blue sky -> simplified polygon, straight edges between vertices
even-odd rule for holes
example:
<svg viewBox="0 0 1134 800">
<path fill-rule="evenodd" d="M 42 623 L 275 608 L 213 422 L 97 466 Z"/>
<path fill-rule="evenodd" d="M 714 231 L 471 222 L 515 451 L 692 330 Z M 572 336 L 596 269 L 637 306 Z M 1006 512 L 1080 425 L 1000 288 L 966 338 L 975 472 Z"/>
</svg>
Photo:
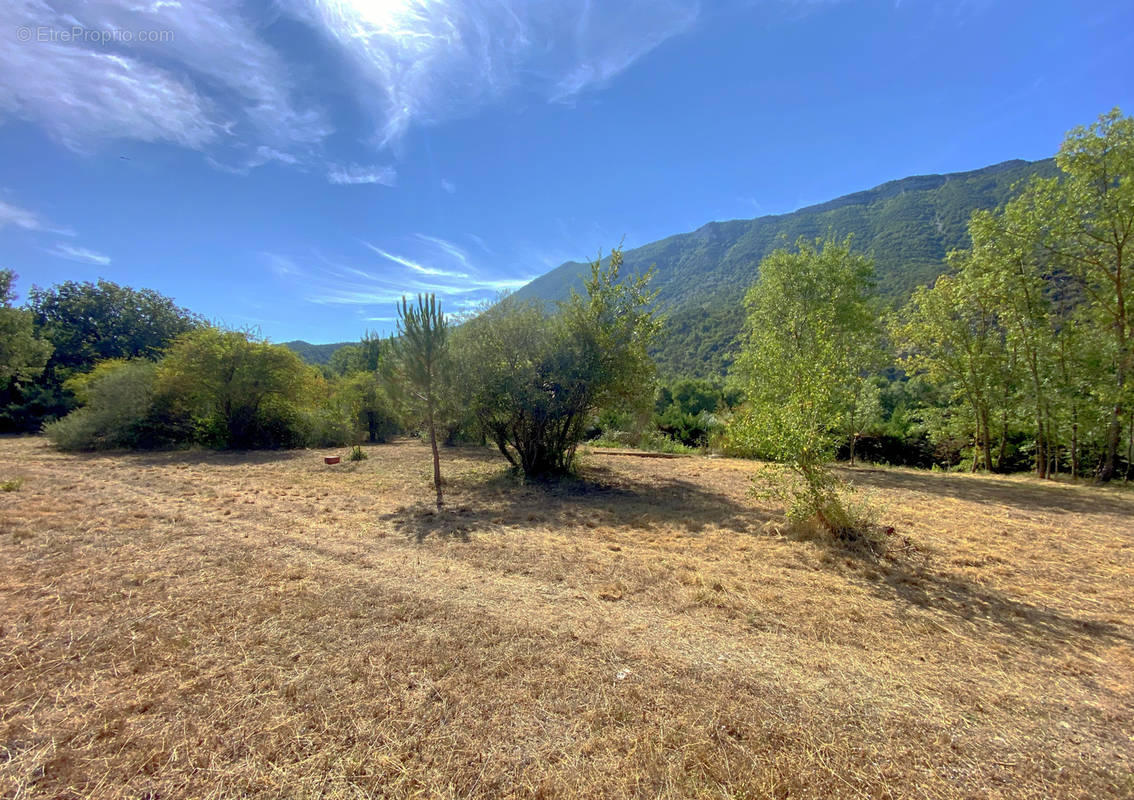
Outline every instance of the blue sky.
<svg viewBox="0 0 1134 800">
<path fill-rule="evenodd" d="M 435 290 L 448 310 L 461 311 L 571 259 L 584 259 L 623 240 L 628 248 L 718 220 L 784 212 L 906 175 L 969 169 L 1012 158 L 1041 158 L 1053 154 L 1066 131 L 1117 105 L 1134 114 L 1134 3 L 955 0 L 750 0 L 746 2 L 401 2 L 397 0 L 88 0 L 4 0 L 0 34 L 0 264 L 20 274 L 19 287 L 98 278 L 155 289 L 225 325 L 256 328 L 274 340 L 338 341 L 392 328 L 396 296 Z"/>
</svg>

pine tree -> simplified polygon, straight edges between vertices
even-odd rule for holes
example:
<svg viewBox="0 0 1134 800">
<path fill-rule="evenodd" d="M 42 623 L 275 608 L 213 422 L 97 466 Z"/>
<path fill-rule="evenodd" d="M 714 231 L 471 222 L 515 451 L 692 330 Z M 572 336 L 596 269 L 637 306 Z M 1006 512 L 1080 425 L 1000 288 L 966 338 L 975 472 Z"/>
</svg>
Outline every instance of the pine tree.
<svg viewBox="0 0 1134 800">
<path fill-rule="evenodd" d="M 433 476 L 437 507 L 441 509 L 443 502 L 440 466 L 435 420 L 440 386 L 448 350 L 448 323 L 434 295 L 423 296 L 419 294 L 415 305 L 410 305 L 404 296 L 397 309 L 399 316 L 399 332 L 398 347 L 405 378 L 413 395 L 422 405 L 429 434 L 433 460 Z"/>
</svg>

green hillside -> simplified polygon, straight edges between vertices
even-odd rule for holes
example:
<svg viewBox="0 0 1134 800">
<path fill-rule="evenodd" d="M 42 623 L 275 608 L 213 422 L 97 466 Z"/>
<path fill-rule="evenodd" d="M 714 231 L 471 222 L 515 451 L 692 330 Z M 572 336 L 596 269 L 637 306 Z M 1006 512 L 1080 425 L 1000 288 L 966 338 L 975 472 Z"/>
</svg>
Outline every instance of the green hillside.
<svg viewBox="0 0 1134 800">
<path fill-rule="evenodd" d="M 630 271 L 657 267 L 653 286 L 668 317 L 655 354 L 663 374 L 707 375 L 723 373 L 730 362 L 743 319 L 739 302 L 755 278 L 758 264 L 771 250 L 791 244 L 799 237 L 854 235 L 855 247 L 875 256 L 880 294 L 892 301 L 903 300 L 916 286 L 932 281 L 942 269 L 946 252 L 968 245 L 966 224 L 974 209 L 998 207 L 1012 195 L 1014 186 L 1034 174 L 1055 175 L 1055 162 L 1014 160 L 968 172 L 909 177 L 787 214 L 706 224 L 693 232 L 673 236 L 625 252 L 625 264 Z M 569 261 L 518 290 L 517 297 L 555 301 L 566 298 L 572 287 L 580 288 L 584 264 Z"/>
<path fill-rule="evenodd" d="M 333 353 L 340 348 L 353 342 L 344 342 L 324 344 L 312 344 L 302 340 L 293 340 L 282 344 L 297 354 L 307 363 L 319 366 L 328 364 Z"/>
</svg>

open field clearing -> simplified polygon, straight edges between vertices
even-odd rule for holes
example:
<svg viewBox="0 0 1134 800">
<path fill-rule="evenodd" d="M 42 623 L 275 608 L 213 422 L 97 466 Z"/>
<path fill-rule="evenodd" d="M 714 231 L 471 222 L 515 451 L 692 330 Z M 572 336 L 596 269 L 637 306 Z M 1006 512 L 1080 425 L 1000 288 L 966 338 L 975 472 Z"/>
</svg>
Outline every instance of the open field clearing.
<svg viewBox="0 0 1134 800">
<path fill-rule="evenodd" d="M 871 470 L 850 471 L 856 483 L 876 490 L 898 539 L 888 556 L 878 559 L 776 534 L 778 512 L 748 495 L 755 464 L 725 459 L 586 455 L 583 482 L 517 487 L 497 454 L 479 449 L 443 450 L 448 511 L 432 515 L 429 448 L 415 441 L 370 447 L 368 461 L 325 467 L 321 452 L 62 455 L 35 438 L 0 439 L 0 479 L 23 478 L 19 490 L 0 493 L 0 791 L 3 797 L 632 797 L 1117 798 L 1134 796 L 1134 492 L 1004 478 Z"/>
</svg>

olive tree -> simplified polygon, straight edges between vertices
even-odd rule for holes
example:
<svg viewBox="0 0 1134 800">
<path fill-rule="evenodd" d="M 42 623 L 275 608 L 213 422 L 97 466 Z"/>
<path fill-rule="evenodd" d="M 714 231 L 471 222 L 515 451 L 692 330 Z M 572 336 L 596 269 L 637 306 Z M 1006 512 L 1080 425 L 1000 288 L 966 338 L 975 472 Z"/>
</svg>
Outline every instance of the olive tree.
<svg viewBox="0 0 1134 800">
<path fill-rule="evenodd" d="M 650 305 L 653 295 L 647 290 L 651 273 L 622 278 L 622 251 L 616 248 L 607 260 L 600 257 L 591 263 L 582 294 L 576 292 L 553 313 L 541 305 L 505 297 L 459 328 L 455 351 L 455 378 L 482 432 L 512 465 L 530 477 L 569 473 L 589 422 L 598 409 L 612 407 L 648 409 L 654 394 L 655 367 L 647 351 L 660 325 Z"/>
</svg>

